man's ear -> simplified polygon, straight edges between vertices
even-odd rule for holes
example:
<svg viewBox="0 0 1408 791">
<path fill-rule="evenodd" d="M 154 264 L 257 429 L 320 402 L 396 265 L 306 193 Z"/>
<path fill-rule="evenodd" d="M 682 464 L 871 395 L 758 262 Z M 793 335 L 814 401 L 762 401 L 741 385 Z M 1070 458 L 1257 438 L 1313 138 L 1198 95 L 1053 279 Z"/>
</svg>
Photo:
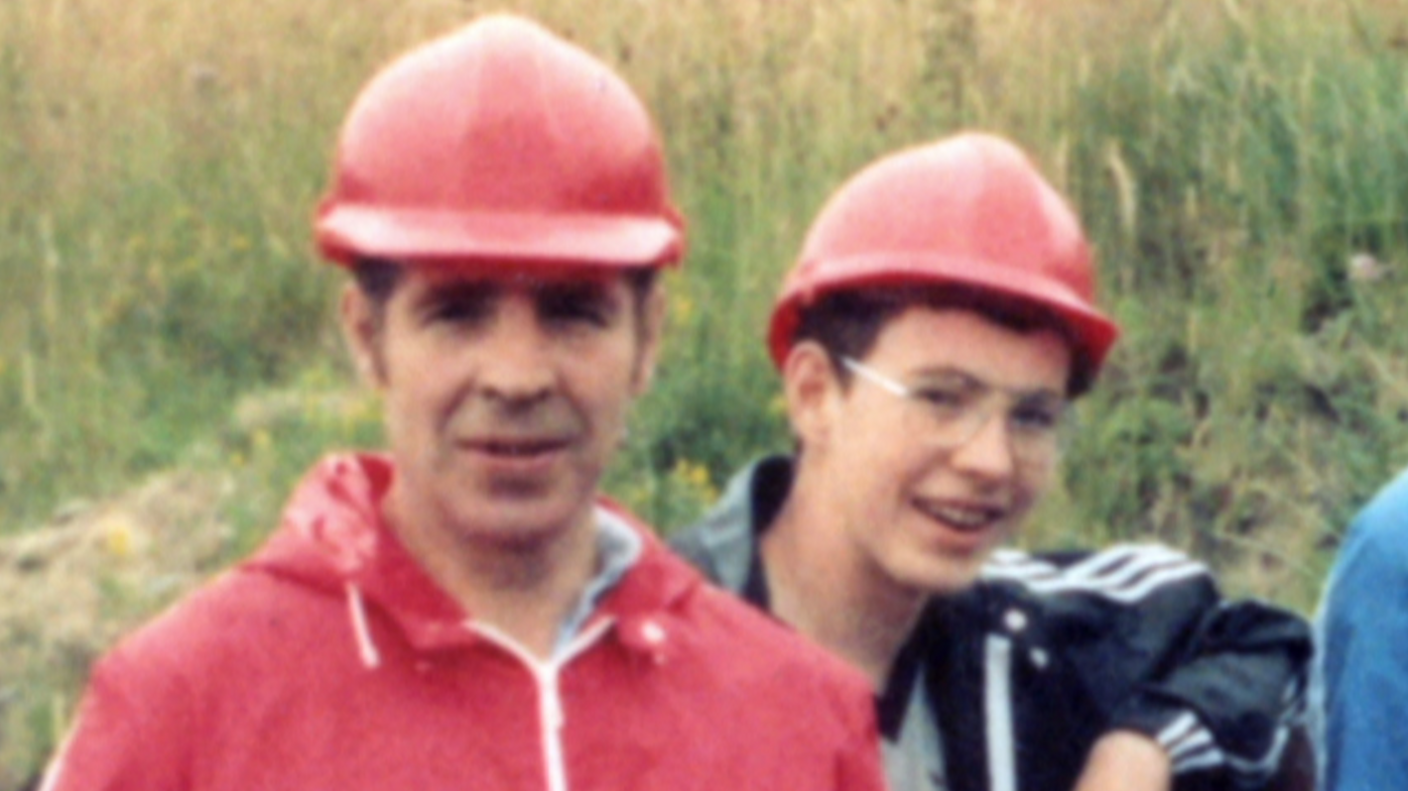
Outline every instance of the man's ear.
<svg viewBox="0 0 1408 791">
<path fill-rule="evenodd" d="M 822 346 L 813 341 L 803 341 L 793 346 L 785 359 L 782 372 L 787 410 L 792 429 L 798 440 L 807 448 L 819 447 L 825 444 L 840 391 L 840 383 L 837 379 L 829 355 Z"/>
<path fill-rule="evenodd" d="M 385 370 L 381 344 L 381 319 L 376 308 L 362 290 L 354 284 L 350 283 L 344 286 L 340 303 L 340 322 L 344 338 L 359 375 L 367 384 L 379 388 L 385 384 Z"/>
<path fill-rule="evenodd" d="M 632 383 L 632 392 L 637 398 L 645 393 L 653 379 L 663 336 L 667 302 L 665 290 L 658 282 L 640 303 L 639 336 L 641 348 Z"/>
</svg>

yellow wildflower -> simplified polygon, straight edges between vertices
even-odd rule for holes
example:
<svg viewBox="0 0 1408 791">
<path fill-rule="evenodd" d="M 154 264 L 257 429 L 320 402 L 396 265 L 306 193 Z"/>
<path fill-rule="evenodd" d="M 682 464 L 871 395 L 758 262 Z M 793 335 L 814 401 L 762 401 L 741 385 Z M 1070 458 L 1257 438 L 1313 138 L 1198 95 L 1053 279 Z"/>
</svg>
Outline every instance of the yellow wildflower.
<svg viewBox="0 0 1408 791">
<path fill-rule="evenodd" d="M 128 519 L 120 515 L 114 515 L 104 519 L 101 524 L 101 529 L 104 545 L 109 554 L 120 559 L 125 559 L 133 556 L 137 551 L 140 538 L 136 529 Z"/>
</svg>

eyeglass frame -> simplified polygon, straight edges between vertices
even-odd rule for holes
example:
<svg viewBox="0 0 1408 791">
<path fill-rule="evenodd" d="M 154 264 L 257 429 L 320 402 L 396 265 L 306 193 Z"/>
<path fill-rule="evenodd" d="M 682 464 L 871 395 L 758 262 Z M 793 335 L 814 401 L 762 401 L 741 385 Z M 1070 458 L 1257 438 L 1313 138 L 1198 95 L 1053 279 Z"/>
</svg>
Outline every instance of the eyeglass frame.
<svg viewBox="0 0 1408 791">
<path fill-rule="evenodd" d="M 955 407 L 937 403 L 920 388 L 911 387 L 886 374 L 847 355 L 841 355 L 838 359 L 845 370 L 893 395 L 927 407 L 931 418 L 937 425 L 958 426 L 965 420 L 974 421 L 960 435 L 939 444 L 943 450 L 957 450 L 971 442 L 979 435 L 996 413 L 1002 411 L 1006 424 L 1006 438 L 1014 459 L 1027 466 L 1052 466 L 1061 455 L 1071 421 L 1071 401 L 1063 397 L 1052 398 L 1059 407 L 1048 430 L 1013 423 L 1013 411 L 1023 404 L 1042 397 L 1044 393 L 995 386 L 962 371 L 949 372 L 964 380 L 966 388 L 976 390 L 978 397 L 973 402 Z M 1004 410 L 999 410 L 993 405 L 1003 399 L 1009 406 Z M 958 414 L 938 415 L 937 410 L 960 410 Z"/>
</svg>

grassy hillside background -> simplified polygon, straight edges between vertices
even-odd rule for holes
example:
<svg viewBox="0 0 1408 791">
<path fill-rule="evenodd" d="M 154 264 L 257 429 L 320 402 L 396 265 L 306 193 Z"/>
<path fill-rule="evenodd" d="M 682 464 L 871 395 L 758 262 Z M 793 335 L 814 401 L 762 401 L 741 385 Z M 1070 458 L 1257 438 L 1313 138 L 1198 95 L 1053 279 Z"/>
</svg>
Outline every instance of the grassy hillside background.
<svg viewBox="0 0 1408 791">
<path fill-rule="evenodd" d="M 463 2 L 420 0 L 10 0 L 0 4 L 0 540 L 30 539 L 173 472 L 197 476 L 205 511 L 165 535 L 201 534 L 198 577 L 237 559 L 265 535 L 295 477 L 326 448 L 376 445 L 379 404 L 356 388 L 331 320 L 338 273 L 314 263 L 308 231 L 340 119 L 359 86 L 385 58 L 487 9 L 528 11 L 616 65 L 654 110 L 668 146 L 675 191 L 691 222 L 691 258 L 672 280 L 672 326 L 659 382 L 636 416 L 630 446 L 610 478 L 611 491 L 666 528 L 695 517 L 735 466 L 787 441 L 760 336 L 771 298 L 811 216 L 842 178 L 882 153 L 970 126 L 1001 131 L 1027 147 L 1084 216 L 1101 258 L 1103 299 L 1127 330 L 1097 391 L 1085 400 L 1060 487 L 1022 540 L 1047 547 L 1157 538 L 1215 563 L 1228 588 L 1309 612 L 1348 515 L 1408 460 L 1408 6 L 1393 0 L 670 0 Z M 18 786 L 61 734 L 93 644 L 57 664 L 32 647 L 48 644 L 43 624 L 0 633 L 0 790 Z M 126 522 L 102 529 L 99 614 L 140 617 L 176 586 L 133 600 L 111 575 L 157 573 L 128 563 L 144 545 Z M 34 561 L 0 551 L 0 567 L 23 600 Z"/>
</svg>

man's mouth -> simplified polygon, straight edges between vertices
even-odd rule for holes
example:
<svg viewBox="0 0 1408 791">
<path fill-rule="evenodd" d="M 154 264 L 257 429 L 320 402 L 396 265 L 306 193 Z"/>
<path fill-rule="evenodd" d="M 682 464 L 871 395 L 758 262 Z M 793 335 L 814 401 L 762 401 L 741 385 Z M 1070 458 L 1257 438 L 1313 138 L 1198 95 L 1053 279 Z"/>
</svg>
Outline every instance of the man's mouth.
<svg viewBox="0 0 1408 791">
<path fill-rule="evenodd" d="M 959 532 L 974 533 L 985 531 L 999 524 L 1006 514 L 1006 509 L 993 505 L 927 500 L 915 500 L 916 508 L 928 516 Z"/>
<path fill-rule="evenodd" d="M 481 475 L 488 476 L 483 480 L 501 494 L 514 493 L 518 496 L 537 493 L 547 479 L 560 469 L 573 442 L 570 438 L 557 436 L 545 437 L 511 437 L 497 436 L 478 438 L 462 442 L 458 445 Z"/>
<path fill-rule="evenodd" d="M 466 444 L 473 450 L 497 456 L 516 458 L 528 458 L 561 450 L 568 445 L 568 440 L 561 438 L 539 438 L 535 439 L 488 439 L 472 441 Z"/>
</svg>

